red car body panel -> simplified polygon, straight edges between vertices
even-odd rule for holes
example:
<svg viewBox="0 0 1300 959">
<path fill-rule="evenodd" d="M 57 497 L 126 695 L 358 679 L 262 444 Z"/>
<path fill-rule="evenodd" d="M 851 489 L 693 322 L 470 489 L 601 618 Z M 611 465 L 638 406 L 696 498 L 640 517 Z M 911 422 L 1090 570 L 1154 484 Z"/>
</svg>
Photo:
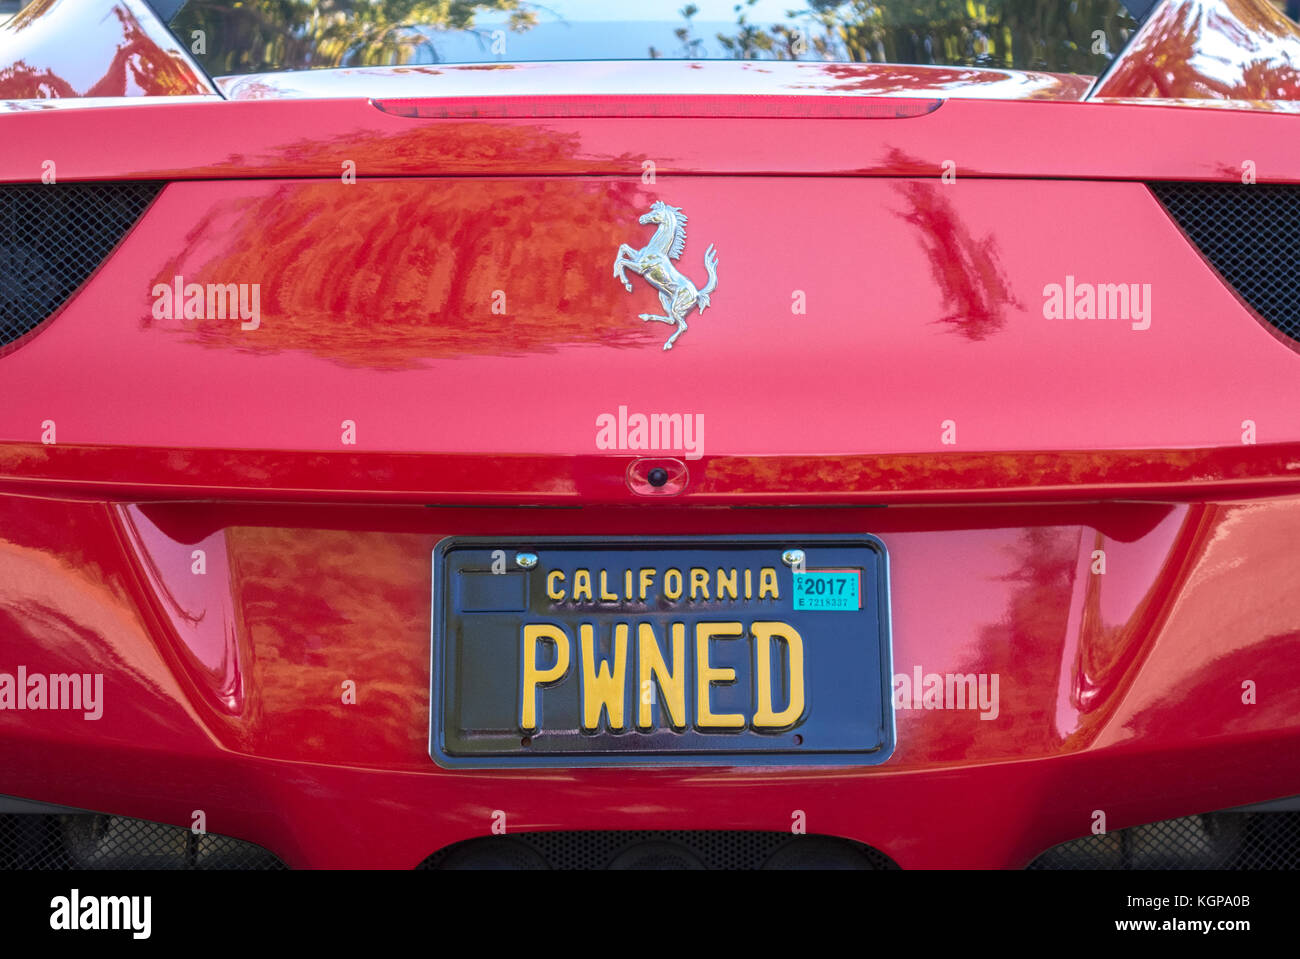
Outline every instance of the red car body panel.
<svg viewBox="0 0 1300 959">
<path fill-rule="evenodd" d="M 104 717 L 92 724 L 73 714 L 50 714 L 38 725 L 13 712 L 0 714 L 0 756 L 11 793 L 184 825 L 203 809 L 209 828 L 266 845 L 293 866 L 410 866 L 447 843 L 489 832 L 495 810 L 506 812 L 508 829 L 787 829 L 794 809 L 805 811 L 809 831 L 855 838 L 884 850 L 902 866 L 1020 866 L 1054 843 L 1088 832 L 1094 809 L 1104 809 L 1111 828 L 1291 794 L 1300 786 L 1292 757 L 1300 740 L 1300 618 L 1285 588 L 1299 578 L 1300 505 L 1295 499 L 1242 503 L 830 511 L 665 509 L 650 518 L 625 510 L 529 511 L 190 504 L 113 508 L 101 502 L 6 496 L 0 503 L 7 657 L 57 670 L 102 670 L 108 678 Z M 450 771 L 432 765 L 427 756 L 428 568 L 430 547 L 443 535 L 806 531 L 870 528 L 887 540 L 898 575 L 894 596 L 895 662 L 940 672 L 1000 672 L 1004 681 L 1000 718 L 985 723 L 972 713 L 899 710 L 897 754 L 881 768 Z M 191 576 L 191 549 L 208 548 L 213 576 Z M 349 677 L 358 683 L 358 704 L 342 706 L 338 690 Z M 1094 548 L 1108 551 L 1107 576 L 1087 572 Z M 1242 679 L 1259 682 L 1259 704 L 1242 705 Z"/>
<path fill-rule="evenodd" d="M 950 100 L 920 117 L 855 121 L 785 116 L 791 109 L 834 110 L 834 99 L 809 107 L 802 98 L 770 98 L 776 105 L 752 104 L 744 97 L 722 97 L 740 117 L 673 116 L 674 104 L 660 104 L 660 118 L 609 117 L 610 103 L 591 103 L 589 117 L 569 98 L 537 97 L 500 101 L 430 101 L 442 107 L 524 114 L 476 120 L 412 118 L 385 112 L 364 100 L 194 101 L 142 100 L 139 106 L 48 108 L 6 115 L 12 146 L 0 155 L 0 183 L 39 180 L 44 159 L 57 156 L 59 180 L 319 177 L 338 182 L 350 161 L 360 177 L 411 176 L 546 176 L 601 175 L 641 178 L 643 160 L 653 157 L 658 177 L 687 174 L 940 177 L 950 161 L 957 176 L 1240 182 L 1246 158 L 1254 162 L 1259 182 L 1300 181 L 1297 123 L 1287 114 L 1122 104 Z M 633 97 L 613 102 L 644 111 L 655 98 Z M 849 98 L 844 109 L 861 108 L 861 101 Z M 97 143 L 94 151 L 81 148 L 86 139 Z M 679 112 L 695 112 L 686 102 Z"/>
<path fill-rule="evenodd" d="M 110 259 L 53 321 L 11 346 L 3 360 L 10 397 L 0 414 L 0 473 L 27 484 L 85 480 L 141 492 L 158 485 L 261 492 L 269 486 L 308 494 L 432 502 L 449 495 L 635 501 L 622 478 L 627 463 L 596 450 L 594 420 L 608 408 L 655 409 L 671 400 L 704 414 L 711 430 L 688 491 L 692 501 L 770 500 L 888 502 L 940 492 L 1079 497 L 1189 483 L 1291 489 L 1300 479 L 1300 425 L 1292 410 L 1295 352 L 1226 289 L 1142 184 L 1050 181 L 789 178 L 673 177 L 672 196 L 694 214 L 693 227 L 752 273 L 692 324 L 688 340 L 670 357 L 657 348 L 664 337 L 634 318 L 656 303 L 649 288 L 629 296 L 599 268 L 583 274 L 546 268 L 547 263 L 603 263 L 653 196 L 636 178 L 567 178 L 547 182 L 512 178 L 182 182 L 170 184 Z M 1139 262 L 1161 322 L 1044 320 L 1042 289 L 1067 277 L 1128 277 Z M 226 320 L 157 319 L 152 291 L 179 276 L 198 283 L 255 282 L 265 291 L 259 330 Z M 1123 209 L 1129 229 L 1091 231 L 1066 218 L 1026 233 L 1022 224 L 1045 209 Z M 744 200 L 757 186 L 788 199 L 823 245 L 782 240 L 791 222 Z M 182 459 L 229 450 L 227 465 L 181 477 Z M 878 277 L 917 276 L 924 284 L 862 283 L 863 259 Z M 502 394 L 468 406 L 457 401 L 491 383 L 509 384 Z M 793 315 L 789 276 L 800 277 L 810 313 Z M 154 416 L 157 396 L 202 396 Z M 1260 446 L 1242 447 L 1242 420 L 1256 421 Z M 340 446 L 342 420 L 358 423 L 357 443 Z M 47 419 L 58 427 L 55 446 L 41 442 Z M 950 418 L 959 431 L 956 447 L 940 434 Z M 507 292 L 504 316 L 491 309 L 497 288 Z M 291 384 L 293 403 L 267 403 Z M 781 352 L 746 346 L 781 341 Z"/>
<path fill-rule="evenodd" d="M 210 831 L 262 844 L 293 866 L 410 867 L 449 843 L 489 833 L 499 810 L 509 829 L 787 829 L 802 810 L 809 832 L 856 838 L 909 867 L 1021 867 L 1051 845 L 1088 833 L 1100 808 L 1111 829 L 1300 793 L 1300 430 L 1295 349 L 1222 282 L 1141 181 L 1191 179 L 1238 183 L 1249 159 L 1262 182 L 1300 183 L 1300 133 L 1289 115 L 1087 103 L 949 100 L 912 118 L 834 119 L 843 97 L 717 97 L 704 115 L 686 99 L 645 118 L 645 97 L 430 100 L 431 108 L 487 114 L 434 120 L 394 115 L 363 99 L 169 102 L 6 113 L 0 183 L 35 182 L 51 156 L 62 180 L 163 179 L 171 181 L 116 250 L 54 317 L 0 353 L 0 667 L 104 673 L 104 716 L 0 710 L 0 794 L 187 826 L 200 808 Z M 898 708 L 896 752 L 879 767 L 444 770 L 429 759 L 430 555 L 442 537 L 822 533 L 873 532 L 890 550 L 895 672 L 999 674 L 999 714 Z M 683 269 L 697 276 L 706 243 L 719 249 L 720 290 L 670 354 L 636 316 L 656 302 L 644 284 L 628 295 L 609 274 L 617 244 L 641 236 L 635 217 L 660 196 L 692 216 Z M 656 499 L 626 479 L 636 453 L 598 450 L 594 418 L 617 407 L 702 413 L 709 427 L 680 494 Z M 1151 284 L 1152 323 L 1045 319 L 1043 286 L 1066 278 Z M 179 276 L 196 283 L 259 283 L 260 324 L 156 317 L 154 288 Z M 345 680 L 357 683 L 356 705 L 341 702 Z"/>
</svg>

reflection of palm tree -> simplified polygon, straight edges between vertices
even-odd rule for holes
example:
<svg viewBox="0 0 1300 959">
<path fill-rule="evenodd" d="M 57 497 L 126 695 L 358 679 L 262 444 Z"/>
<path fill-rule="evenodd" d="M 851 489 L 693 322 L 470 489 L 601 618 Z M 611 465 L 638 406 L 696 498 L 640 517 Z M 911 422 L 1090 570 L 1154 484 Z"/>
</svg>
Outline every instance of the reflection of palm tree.
<svg viewBox="0 0 1300 959">
<path fill-rule="evenodd" d="M 995 237 L 989 235 L 977 240 L 958 215 L 951 201 L 940 192 L 945 188 L 926 182 L 909 181 L 897 187 L 908 203 L 908 211 L 896 215 L 918 228 L 920 241 L 929 260 L 936 285 L 943 295 L 946 314 L 940 320 L 971 340 L 982 340 L 1004 328 L 1007 307 L 1020 307 L 1002 267 Z"/>
<path fill-rule="evenodd" d="M 254 73 L 272 69 L 301 69 L 326 67 L 397 65 L 440 60 L 431 33 L 451 30 L 481 32 L 475 29 L 476 16 L 485 12 L 506 12 L 506 27 L 513 32 L 523 32 L 536 25 L 538 5 L 522 0 L 449 0 L 434 5 L 423 0 L 252 0 L 233 6 L 222 0 L 191 0 L 171 24 L 177 35 L 184 37 L 201 30 L 208 38 L 208 53 L 198 55 L 210 72 L 218 74 Z"/>
<path fill-rule="evenodd" d="M 881 3 L 877 0 L 809 0 L 805 9 L 789 12 L 791 21 L 764 28 L 749 21 L 746 11 L 756 0 L 747 0 L 737 7 L 736 32 L 716 36 L 728 56 L 739 58 L 800 58 L 794 47 L 794 36 L 806 36 L 805 47 L 817 59 L 856 62 L 934 64 L 1046 69 L 1097 75 L 1108 65 L 1110 52 L 1092 52 L 1094 30 L 1105 29 L 1107 51 L 1120 49 L 1127 31 L 1137 27 L 1116 0 L 1083 0 L 1057 8 L 1037 0 L 988 0 L 969 4 L 966 0 L 922 0 L 906 3 Z"/>
<path fill-rule="evenodd" d="M 1235 0 L 1207 1 L 1160 7 L 1098 91 L 1101 97 L 1140 97 L 1272 100 L 1293 99 L 1300 94 L 1300 57 L 1293 53 L 1300 29 L 1272 6 Z M 1238 39 L 1233 69 L 1224 70 L 1222 55 L 1210 49 L 1210 38 L 1231 35 Z M 1257 50 L 1262 55 L 1247 64 L 1243 51 Z"/>
<path fill-rule="evenodd" d="M 88 97 L 124 96 L 133 88 L 168 95 L 196 94 L 205 92 L 206 87 L 180 57 L 161 48 L 149 37 L 134 16 L 119 6 L 112 9 L 120 32 L 111 61 L 102 66 L 102 73 L 79 92 L 65 77 L 50 68 L 31 66 L 21 58 L 11 66 L 0 69 L 0 97 L 7 99 L 35 99 L 83 96 Z M 47 3 L 32 5 L 14 16 L 4 27 L 5 33 L 16 33 L 33 25 L 48 7 Z"/>
<path fill-rule="evenodd" d="M 1005 561 L 991 551 L 983 555 L 990 568 L 970 587 L 995 592 L 1006 601 L 1001 613 L 987 622 L 970 621 L 971 632 L 949 662 L 911 661 L 929 671 L 975 676 L 996 674 L 999 678 L 998 697 L 1000 721 L 983 723 L 964 710 L 898 711 L 896 719 L 906 726 L 906 749 L 899 757 L 904 761 L 945 762 L 1040 755 L 1059 748 L 1061 736 L 1053 727 L 1054 695 L 1061 666 L 1060 654 L 1069 626 L 1068 619 L 1078 558 L 1079 529 L 1069 524 L 1023 527 L 1004 547 Z M 895 670 L 906 675 L 911 671 L 908 661 L 896 659 Z"/>
<path fill-rule="evenodd" d="M 574 268 L 582 254 L 570 249 L 558 269 L 536 269 L 535 236 L 583 237 L 592 249 L 616 249 L 626 228 L 649 204 L 638 183 L 584 183 L 564 179 L 542 184 L 487 181 L 472 190 L 433 183 L 413 192 L 390 181 L 360 181 L 345 192 L 327 182 L 294 182 L 264 188 L 249 184 L 243 195 L 213 206 L 189 232 L 189 237 L 223 236 L 221 244 L 206 258 L 178 252 L 157 275 L 184 275 L 201 284 L 234 275 L 262 285 L 265 324 L 258 351 L 305 350 L 341 364 L 372 369 L 412 369 L 436 358 L 477 352 L 522 354 L 553 351 L 563 344 L 584 343 L 641 347 L 661 340 L 654 332 L 627 325 L 621 290 L 604 275 Z M 530 149 L 538 161 L 573 150 L 571 137 L 539 138 L 534 130 L 466 125 L 456 133 L 466 138 L 466 156 L 519 155 Z M 212 348 L 230 348 L 239 326 L 201 317 L 168 328 Z M 502 277 L 510 277 L 510 316 L 496 315 L 487 307 Z M 395 155 L 420 155 L 412 139 L 383 147 Z M 362 156 L 355 144 L 340 143 L 338 156 Z M 438 149 L 447 150 L 455 136 L 438 140 Z M 366 194 L 360 203 L 349 192 L 355 190 Z"/>
<path fill-rule="evenodd" d="M 735 8 L 737 13 L 737 32 L 731 36 L 719 33 L 717 38 L 729 55 L 736 59 L 757 59 L 760 51 L 765 52 L 772 50 L 774 46 L 773 35 L 749 21 L 744 8 L 738 3 Z M 743 0 L 747 6 L 753 6 L 758 0 Z"/>
<path fill-rule="evenodd" d="M 690 59 L 700 57 L 703 52 L 703 40 L 692 36 L 692 29 L 691 20 L 699 9 L 695 4 L 687 4 L 680 12 L 681 16 L 687 21 L 687 27 L 678 28 L 674 31 L 675 35 L 682 44 L 683 58 Z"/>
<path fill-rule="evenodd" d="M 1092 52 L 1094 30 L 1105 29 L 1107 50 L 1120 50 L 1127 31 L 1137 27 L 1116 0 L 1079 0 L 1067 5 L 1043 5 L 1040 0 L 912 0 L 906 3 L 875 0 L 807 0 L 803 8 L 787 11 L 784 21 L 765 25 L 750 19 L 756 0 L 737 0 L 732 30 L 716 33 L 716 53 L 734 59 L 811 59 L 856 62 L 974 65 L 1098 74 L 1109 64 L 1110 52 Z M 504 13 L 506 28 L 517 33 L 533 28 L 546 7 L 528 0 L 254 0 L 231 6 L 224 0 L 191 0 L 172 23 L 177 36 L 186 37 L 201 29 L 208 36 L 207 53 L 199 55 L 210 72 L 218 75 L 319 67 L 398 65 L 441 60 L 434 37 L 447 30 L 487 36 L 476 24 L 481 13 Z M 699 6 L 689 2 L 678 11 L 685 24 L 674 30 L 683 59 L 708 57 L 705 41 L 693 33 Z M 651 46 L 650 58 L 663 55 Z"/>
</svg>

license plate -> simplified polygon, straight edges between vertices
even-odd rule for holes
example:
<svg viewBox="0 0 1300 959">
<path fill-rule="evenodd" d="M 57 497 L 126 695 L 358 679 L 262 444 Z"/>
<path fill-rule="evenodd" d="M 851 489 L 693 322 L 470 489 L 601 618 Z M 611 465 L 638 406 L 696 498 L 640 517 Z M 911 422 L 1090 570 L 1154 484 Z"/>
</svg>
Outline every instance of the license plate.
<svg viewBox="0 0 1300 959">
<path fill-rule="evenodd" d="M 437 544 L 433 556 L 430 754 L 436 763 L 450 768 L 617 765 L 879 764 L 888 758 L 894 747 L 888 568 L 886 546 L 872 535 L 491 539 L 451 537 Z"/>
</svg>

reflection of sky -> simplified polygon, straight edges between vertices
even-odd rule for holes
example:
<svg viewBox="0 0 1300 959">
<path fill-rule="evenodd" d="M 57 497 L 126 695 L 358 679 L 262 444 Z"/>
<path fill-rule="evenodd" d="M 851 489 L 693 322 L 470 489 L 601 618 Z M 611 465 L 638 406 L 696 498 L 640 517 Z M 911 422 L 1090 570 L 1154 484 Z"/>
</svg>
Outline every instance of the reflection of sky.
<svg viewBox="0 0 1300 959">
<path fill-rule="evenodd" d="M 737 8 L 741 9 L 748 25 L 768 31 L 777 24 L 821 35 L 804 0 L 759 0 L 751 6 L 741 0 L 693 0 L 698 11 L 689 22 L 690 38 L 701 43 L 688 52 L 674 32 L 689 25 L 681 13 L 688 0 L 540 0 L 525 7 L 537 16 L 537 24 L 524 32 L 506 31 L 504 53 L 493 53 L 491 33 L 508 22 L 511 11 L 491 10 L 476 12 L 473 32 L 426 31 L 437 54 L 425 50 L 410 63 L 528 62 L 533 61 L 648 59 L 653 46 L 657 57 L 668 59 L 730 59 L 735 55 L 716 40 L 719 32 L 733 38 L 738 33 Z M 820 59 L 810 46 L 800 59 Z M 756 58 L 771 59 L 771 52 L 756 51 Z M 899 4 L 903 0 L 885 0 L 882 5 Z M 918 14 L 917 23 L 924 23 L 926 18 Z"/>
<path fill-rule="evenodd" d="M 738 55 L 718 41 L 719 33 L 733 39 L 742 31 L 736 17 L 742 13 L 748 26 L 771 36 L 775 25 L 802 32 L 810 40 L 815 37 L 832 42 L 826 59 L 841 61 L 849 59 L 838 39 L 828 35 L 812 14 L 809 0 L 760 0 L 751 6 L 736 0 L 694 0 L 698 11 L 689 21 L 681 15 L 687 0 L 543 0 L 523 3 L 523 8 L 536 16 L 536 24 L 518 33 L 507 28 L 512 10 L 476 10 L 472 30 L 461 31 L 415 28 L 428 37 L 430 43 L 405 62 L 414 64 L 649 59 L 653 47 L 655 57 L 666 59 L 730 59 Z M 888 10 L 895 33 L 911 24 L 921 39 L 935 20 L 908 0 L 881 0 L 877 7 Z M 941 51 L 920 55 L 919 63 L 951 62 Z M 1067 5 L 1066 0 L 1036 0 L 1045 13 Z M 822 60 L 810 42 L 799 60 Z M 750 55 L 757 59 L 773 59 L 774 52 L 756 49 Z M 674 31 L 689 27 L 690 50 Z M 982 63 L 978 49 L 970 56 L 959 57 L 960 62 Z M 942 20 L 947 28 L 968 18 L 955 13 L 955 21 Z M 788 57 L 788 44 L 773 36 Z M 854 8 L 846 6 L 840 13 L 849 15 Z M 983 36 L 977 27 L 972 37 Z M 882 57 L 883 49 L 871 51 Z"/>
<path fill-rule="evenodd" d="M 475 21 L 478 31 L 426 31 L 437 53 L 437 59 L 424 54 L 413 62 L 513 62 L 551 60 L 646 59 L 652 45 L 663 58 L 685 58 L 687 54 L 673 31 L 685 25 L 681 19 L 661 21 L 576 21 L 557 22 L 544 20 L 524 32 L 505 31 L 503 54 L 493 54 L 491 33 L 502 25 L 482 18 Z M 729 58 L 733 56 L 716 40 L 716 34 L 734 35 L 738 30 L 734 21 L 719 20 L 711 22 L 693 22 L 691 36 L 704 42 L 696 58 Z M 810 47 L 803 59 L 816 58 Z M 793 27 L 799 24 L 780 18 Z M 764 21 L 763 26 L 770 27 L 772 21 Z"/>
</svg>

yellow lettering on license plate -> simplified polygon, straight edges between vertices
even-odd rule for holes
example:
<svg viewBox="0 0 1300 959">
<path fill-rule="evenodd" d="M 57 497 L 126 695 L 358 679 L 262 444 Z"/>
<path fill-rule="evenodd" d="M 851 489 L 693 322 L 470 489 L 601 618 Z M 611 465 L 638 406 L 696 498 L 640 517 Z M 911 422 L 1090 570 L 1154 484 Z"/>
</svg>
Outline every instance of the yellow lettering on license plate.
<svg viewBox="0 0 1300 959">
<path fill-rule="evenodd" d="M 612 625 L 609 657 L 598 656 L 596 626 L 581 623 L 575 638 L 567 628 L 551 623 L 527 623 L 522 628 L 519 725 L 529 735 L 541 728 L 541 690 L 574 675 L 579 679 L 581 728 L 590 732 L 604 728 L 617 733 L 632 724 L 644 731 L 655 728 L 653 706 L 658 701 L 666 726 L 681 731 L 691 725 L 704 732 L 750 728 L 771 731 L 789 729 L 801 721 L 805 710 L 804 646 L 802 636 L 791 624 L 778 621 L 695 622 L 689 646 L 686 623 L 670 623 L 662 637 L 650 622 L 636 623 L 620 622 Z M 712 693 L 714 686 L 736 683 L 736 669 L 713 664 L 714 643 L 750 639 L 754 681 L 751 707 L 747 714 L 713 712 Z M 632 688 L 639 692 L 632 710 L 627 700 L 629 675 L 636 680 Z M 773 669 L 773 652 L 782 656 L 785 669 Z M 694 680 L 688 686 L 688 663 Z"/>
</svg>

